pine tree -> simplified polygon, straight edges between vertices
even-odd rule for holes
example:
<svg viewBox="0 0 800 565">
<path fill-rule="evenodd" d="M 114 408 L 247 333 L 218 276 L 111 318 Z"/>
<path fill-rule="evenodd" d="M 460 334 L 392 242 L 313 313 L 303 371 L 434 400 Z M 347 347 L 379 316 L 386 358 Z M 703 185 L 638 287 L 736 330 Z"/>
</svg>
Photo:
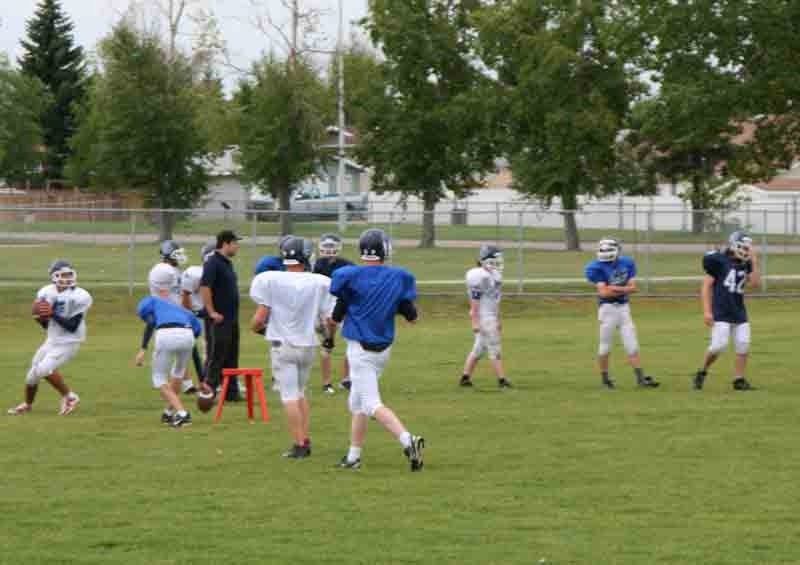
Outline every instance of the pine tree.
<svg viewBox="0 0 800 565">
<path fill-rule="evenodd" d="M 18 62 L 24 74 L 38 79 L 45 87 L 52 101 L 41 114 L 41 123 L 46 150 L 45 163 L 45 175 L 49 178 L 61 178 L 64 163 L 70 152 L 68 142 L 75 129 L 74 106 L 82 100 L 85 89 L 84 81 L 86 76 L 83 49 L 74 42 L 72 23 L 61 7 L 60 0 L 41 0 L 34 16 L 26 24 L 27 38 L 20 42 L 25 52 Z"/>
</svg>

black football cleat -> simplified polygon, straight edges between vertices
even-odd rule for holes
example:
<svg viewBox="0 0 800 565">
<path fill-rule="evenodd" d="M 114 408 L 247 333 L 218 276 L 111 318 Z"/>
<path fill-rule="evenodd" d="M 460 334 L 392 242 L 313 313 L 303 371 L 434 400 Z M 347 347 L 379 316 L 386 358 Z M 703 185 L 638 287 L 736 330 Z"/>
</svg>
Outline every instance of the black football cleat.
<svg viewBox="0 0 800 565">
<path fill-rule="evenodd" d="M 642 388 L 656 388 L 660 386 L 660 383 L 650 376 L 645 376 L 640 379 L 637 379 L 637 385 Z"/>
<path fill-rule="evenodd" d="M 173 416 L 170 425 L 175 428 L 189 426 L 192 424 L 192 420 L 191 415 L 187 412 L 183 417 L 177 413 Z"/>
<path fill-rule="evenodd" d="M 756 388 L 744 378 L 738 378 L 733 381 L 732 385 L 734 390 L 739 391 L 749 391 L 756 390 Z"/>
<path fill-rule="evenodd" d="M 350 391 L 352 382 L 348 379 L 345 379 L 340 382 L 339 384 L 339 388 Z"/>
<path fill-rule="evenodd" d="M 336 392 L 335 388 L 329 383 L 322 386 L 322 392 L 325 394 L 331 395 L 334 395 Z"/>
<path fill-rule="evenodd" d="M 695 373 L 693 380 L 693 386 L 694 390 L 702 390 L 704 386 L 704 382 L 707 374 L 705 371 L 700 370 Z"/>
<path fill-rule="evenodd" d="M 166 412 L 162 412 L 161 417 L 161 423 L 166 424 L 171 424 L 174 417 L 174 415 Z"/>
<path fill-rule="evenodd" d="M 466 387 L 472 387 L 473 383 L 470 377 L 465 375 L 461 377 L 459 382 L 459 386 Z"/>
<path fill-rule="evenodd" d="M 502 378 L 498 380 L 498 387 L 502 389 L 503 388 L 513 388 L 511 381 L 505 378 Z"/>
<path fill-rule="evenodd" d="M 287 451 L 282 454 L 283 457 L 291 459 L 303 459 L 309 457 L 311 452 L 309 447 L 296 445 L 292 445 Z"/>
<path fill-rule="evenodd" d="M 335 465 L 339 468 L 354 470 L 357 470 L 361 468 L 361 460 L 360 458 L 353 461 L 349 461 L 346 455 Z"/>
<path fill-rule="evenodd" d="M 408 459 L 410 464 L 410 468 L 412 472 L 421 471 L 424 465 L 423 458 L 423 451 L 425 444 L 424 438 L 417 436 L 412 436 L 410 446 L 404 449 L 404 453 Z"/>
<path fill-rule="evenodd" d="M 610 390 L 614 390 L 616 387 L 615 382 L 609 377 L 602 377 L 602 386 Z"/>
</svg>

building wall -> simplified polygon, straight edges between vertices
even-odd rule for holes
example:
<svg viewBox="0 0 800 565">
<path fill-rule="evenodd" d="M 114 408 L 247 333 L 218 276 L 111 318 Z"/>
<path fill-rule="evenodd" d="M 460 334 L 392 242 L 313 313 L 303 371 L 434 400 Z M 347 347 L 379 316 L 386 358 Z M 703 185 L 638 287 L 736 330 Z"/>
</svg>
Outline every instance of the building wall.
<svg viewBox="0 0 800 565">
<path fill-rule="evenodd" d="M 227 176 L 225 177 L 213 177 L 209 185 L 209 191 L 201 208 L 210 212 L 223 214 L 231 219 L 244 219 L 244 214 L 243 210 L 247 207 L 249 194 L 248 190 L 243 186 L 239 177 L 233 176 Z M 226 210 L 222 203 L 227 203 L 231 210 Z"/>
</svg>

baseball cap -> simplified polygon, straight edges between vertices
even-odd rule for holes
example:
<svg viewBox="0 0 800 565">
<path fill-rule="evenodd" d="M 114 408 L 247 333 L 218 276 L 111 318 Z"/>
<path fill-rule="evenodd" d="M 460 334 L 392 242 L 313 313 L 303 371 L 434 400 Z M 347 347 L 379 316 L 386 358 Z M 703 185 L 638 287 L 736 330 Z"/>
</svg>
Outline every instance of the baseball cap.
<svg viewBox="0 0 800 565">
<path fill-rule="evenodd" d="M 238 241 L 242 239 L 242 237 L 238 236 L 234 231 L 230 230 L 221 230 L 217 235 L 217 248 L 219 248 L 225 243 L 229 243 L 234 241 Z"/>
</svg>

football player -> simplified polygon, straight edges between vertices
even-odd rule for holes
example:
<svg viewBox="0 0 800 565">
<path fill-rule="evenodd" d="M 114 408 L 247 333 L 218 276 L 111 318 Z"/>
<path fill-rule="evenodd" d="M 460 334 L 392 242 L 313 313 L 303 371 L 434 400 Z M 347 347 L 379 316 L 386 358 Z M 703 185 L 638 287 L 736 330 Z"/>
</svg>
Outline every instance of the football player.
<svg viewBox="0 0 800 565">
<path fill-rule="evenodd" d="M 599 241 L 597 248 L 597 259 L 588 264 L 585 269 L 586 278 L 596 287 L 599 307 L 598 318 L 600 323 L 599 334 L 598 363 L 603 386 L 613 390 L 616 385 L 609 375 L 609 355 L 615 331 L 619 330 L 629 362 L 634 369 L 637 385 L 644 388 L 654 388 L 660 385 L 653 377 L 645 375 L 642 368 L 637 337 L 630 310 L 629 296 L 639 291 L 636 284 L 636 265 L 633 258 L 621 255 L 622 244 L 614 238 L 605 238 Z"/>
<path fill-rule="evenodd" d="M 318 246 L 320 256 L 313 265 L 313 272 L 331 278 L 336 270 L 354 263 L 340 256 L 342 245 L 342 240 L 337 234 L 327 233 L 321 236 Z M 335 343 L 335 326 L 320 324 L 317 329 L 322 339 L 322 345 L 320 349 L 320 367 L 322 376 L 323 392 L 327 394 L 334 394 L 335 390 L 331 383 L 332 373 L 332 353 Z M 346 355 L 343 360 L 342 377 L 339 387 L 346 390 L 350 389 L 349 370 Z"/>
<path fill-rule="evenodd" d="M 46 340 L 34 356 L 25 383 L 25 401 L 8 411 L 8 415 L 21 415 L 31 411 L 41 379 L 47 380 L 62 396 L 59 415 L 68 415 L 76 409 L 80 401 L 79 396 L 70 390 L 59 370 L 65 364 L 75 356 L 86 337 L 86 315 L 93 302 L 91 295 L 85 290 L 77 286 L 77 274 L 70 262 L 60 259 L 50 264 L 49 271 L 51 283 L 37 291 L 37 301 L 46 301 L 49 305 L 49 317 L 40 317 L 39 322 L 47 332 Z"/>
<path fill-rule="evenodd" d="M 181 285 L 182 273 L 180 266 L 187 262 L 187 257 L 184 249 L 173 240 L 165 240 L 159 244 L 159 254 L 162 260 L 152 268 L 148 275 L 148 285 L 151 296 L 160 296 L 158 281 L 163 279 L 169 271 L 175 272 L 175 286 L 171 289 L 167 298 L 175 304 L 182 306 L 183 304 Z M 154 331 L 152 327 L 146 326 L 143 335 L 140 354 L 144 356 Z M 182 391 L 187 394 L 193 394 L 197 390 L 187 371 L 182 384 Z M 195 348 L 193 354 L 199 361 L 199 353 Z M 202 373 L 198 372 L 198 377 L 202 378 Z"/>
<path fill-rule="evenodd" d="M 155 328 L 155 345 L 152 358 L 152 382 L 166 404 L 161 416 L 161 422 L 176 427 L 191 425 L 192 421 L 190 413 L 184 408 L 179 396 L 181 385 L 196 338 L 201 334 L 201 323 L 190 311 L 175 303 L 171 296 L 177 283 L 175 271 L 164 269 L 154 269 L 150 281 L 152 290 L 156 290 L 156 296 L 149 296 L 141 300 L 137 307 L 137 314 L 148 326 Z M 136 366 L 142 366 L 144 361 L 143 349 L 135 357 Z"/>
<path fill-rule="evenodd" d="M 205 320 L 206 316 L 202 299 L 199 292 L 200 282 L 203 270 L 202 265 L 195 265 L 187 268 L 181 275 L 181 303 L 183 307 L 191 311 L 201 320 Z M 192 350 L 192 358 L 196 373 L 200 381 L 204 379 L 205 371 L 204 364 L 201 358 L 198 348 L 195 346 Z M 202 246 L 200 253 L 201 261 L 204 263 L 208 256 L 214 252 L 216 243 L 212 238 Z M 204 350 L 208 351 L 208 345 L 206 342 Z M 205 331 L 205 337 L 209 334 Z"/>
<path fill-rule="evenodd" d="M 749 352 L 751 338 L 751 330 L 744 302 L 744 292 L 747 285 L 756 289 L 761 285 L 759 260 L 754 248 L 752 238 L 742 231 L 736 231 L 731 234 L 725 247 L 720 250 L 707 253 L 703 258 L 703 268 L 705 272 L 701 290 L 704 324 L 711 329 L 711 342 L 704 359 L 703 367 L 696 372 L 693 381 L 694 388 L 699 391 L 703 388 L 708 369 L 726 348 L 732 334 L 736 353 L 733 389 L 739 391 L 753 390 L 755 388 L 744 378 Z"/>
<path fill-rule="evenodd" d="M 501 354 L 501 333 L 500 306 L 502 282 L 503 258 L 502 249 L 493 245 L 482 245 L 479 251 L 478 266 L 466 272 L 466 282 L 470 303 L 470 316 L 472 331 L 474 335 L 474 345 L 467 357 L 459 385 L 467 387 L 473 386 L 471 376 L 479 360 L 487 352 L 494 369 L 499 388 L 511 388 L 511 382 L 505 377 Z"/>
<path fill-rule="evenodd" d="M 399 441 L 413 471 L 422 471 L 424 439 L 420 436 L 412 435 L 391 409 L 383 404 L 379 389 L 379 378 L 389 358 L 395 334 L 395 316 L 399 313 L 411 323 L 417 322 L 418 315 L 414 302 L 416 298 L 416 281 L 411 273 L 403 269 L 384 265 L 384 260 L 391 255 L 391 243 L 384 231 L 370 228 L 361 234 L 358 245 L 362 265 L 342 268 L 333 273 L 330 292 L 338 298 L 332 317 L 335 322 L 344 321 L 342 334 L 347 343 L 347 355 L 350 367 L 351 387 L 349 395 L 349 407 L 352 415 L 350 449 L 337 465 L 342 468 L 358 470 L 361 466 L 361 454 L 370 417 L 374 418 Z"/>
<path fill-rule="evenodd" d="M 271 347 L 270 356 L 273 376 L 278 382 L 281 399 L 286 411 L 289 431 L 294 444 L 283 455 L 288 458 L 301 459 L 311 455 L 310 424 L 310 407 L 305 393 L 318 343 L 315 329 L 319 320 L 330 326 L 330 315 L 333 305 L 333 297 L 329 294 L 330 278 L 308 271 L 312 255 L 312 245 L 309 240 L 296 237 L 282 239 L 280 250 L 286 272 L 267 271 L 258 275 L 251 282 L 250 297 L 258 305 L 251 324 L 253 331 L 264 334 Z"/>
</svg>

